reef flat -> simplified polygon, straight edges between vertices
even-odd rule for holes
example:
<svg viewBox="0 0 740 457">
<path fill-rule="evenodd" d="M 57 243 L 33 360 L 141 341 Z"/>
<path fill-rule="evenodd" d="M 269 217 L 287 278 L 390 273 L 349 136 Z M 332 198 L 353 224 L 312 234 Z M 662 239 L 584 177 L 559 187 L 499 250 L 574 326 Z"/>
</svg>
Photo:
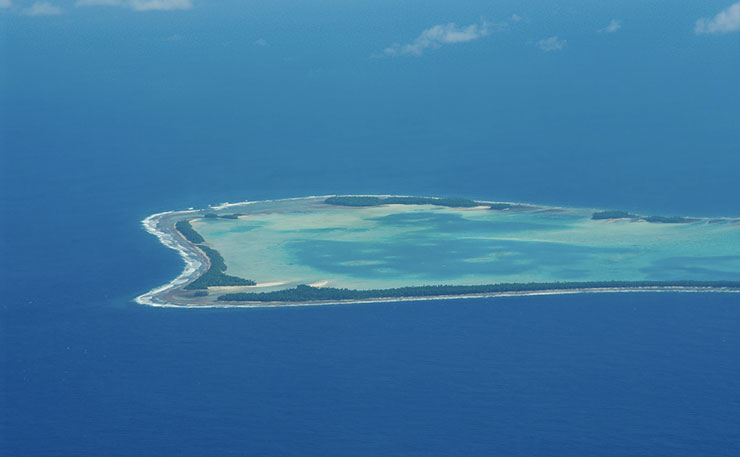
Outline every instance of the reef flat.
<svg viewBox="0 0 740 457">
<path fill-rule="evenodd" d="M 154 214 L 143 221 L 144 228 L 180 254 L 187 266 L 177 278 L 136 298 L 138 303 L 155 306 L 203 307 L 268 306 L 536 294 L 645 291 L 740 292 L 740 218 L 703 218 L 676 216 L 642 216 L 626 212 L 450 198 L 372 195 L 368 196 L 324 196 L 219 205 L 200 210 L 178 211 Z"/>
</svg>

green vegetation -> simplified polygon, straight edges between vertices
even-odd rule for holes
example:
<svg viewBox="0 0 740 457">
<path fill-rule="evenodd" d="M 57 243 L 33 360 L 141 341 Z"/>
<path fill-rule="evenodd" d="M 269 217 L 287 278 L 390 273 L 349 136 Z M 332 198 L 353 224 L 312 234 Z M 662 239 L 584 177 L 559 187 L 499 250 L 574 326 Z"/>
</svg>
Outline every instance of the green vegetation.
<svg viewBox="0 0 740 457">
<path fill-rule="evenodd" d="M 192 227 L 188 220 L 181 220 L 176 223 L 175 227 L 187 240 L 196 245 L 208 256 L 210 263 L 210 268 L 201 276 L 193 282 L 184 287 L 188 290 L 206 289 L 210 286 L 226 286 L 249 285 L 256 285 L 255 281 L 241 278 L 224 274 L 227 268 L 221 255 L 215 250 L 203 245 L 205 241 L 201 235 L 196 231 Z M 192 297 L 197 297 L 206 296 L 208 292 L 196 292 Z M 204 217 L 211 217 L 208 214 Z"/>
<path fill-rule="evenodd" d="M 378 206 L 384 204 L 382 199 L 378 197 L 344 197 L 336 196 L 325 199 L 324 203 L 332 205 L 343 206 L 359 207 L 370 206 Z"/>
<path fill-rule="evenodd" d="M 624 218 L 637 219 L 639 216 L 623 211 L 602 211 L 593 213 L 592 218 L 594 220 L 621 219 Z"/>
<path fill-rule="evenodd" d="M 625 288 L 648 287 L 707 287 L 740 288 L 740 282 L 720 281 L 709 282 L 693 281 L 603 281 L 599 282 L 566 282 L 544 283 L 517 283 L 482 285 L 460 285 L 416 286 L 387 289 L 355 290 L 351 289 L 325 288 L 318 288 L 305 285 L 300 285 L 295 288 L 270 292 L 254 293 L 235 293 L 218 296 L 219 301 L 287 302 L 300 302 L 338 300 L 360 300 L 364 299 L 450 296 L 507 292 L 525 292 L 551 290 L 568 290 L 590 288 Z"/>
<path fill-rule="evenodd" d="M 423 205 L 428 204 L 449 207 L 474 207 L 481 204 L 473 200 L 458 198 L 409 197 L 383 197 L 361 196 L 336 196 L 327 198 L 324 202 L 331 205 L 357 207 L 377 206 L 391 204 Z"/>
<path fill-rule="evenodd" d="M 207 291 L 204 291 L 200 290 L 198 291 L 197 291 L 192 294 L 191 293 L 191 297 L 196 298 L 201 297 L 205 297 L 209 295 Z"/>
<path fill-rule="evenodd" d="M 188 290 L 201 289 L 206 289 L 210 286 L 232 286 L 255 285 L 256 281 L 241 278 L 224 274 L 227 268 L 221 255 L 215 250 L 203 245 L 197 246 L 207 255 L 210 261 L 210 268 L 202 275 L 184 288 Z"/>
<path fill-rule="evenodd" d="M 488 204 L 469 199 L 457 198 L 414 197 L 386 197 L 364 196 L 335 196 L 327 198 L 324 202 L 331 205 L 354 207 L 365 207 L 392 204 L 423 205 L 428 204 L 447 207 L 458 208 L 469 208 L 479 206 L 488 206 L 493 210 L 503 210 L 524 208 L 527 206 L 507 203 L 496 203 Z"/>
<path fill-rule="evenodd" d="M 623 211 L 602 211 L 593 213 L 592 218 L 594 220 L 623 219 L 621 218 L 638 219 L 643 217 Z M 698 219 L 676 216 L 678 217 L 653 216 L 649 216 L 644 218 L 645 221 L 649 223 L 657 223 L 676 224 L 696 222 Z"/>
<path fill-rule="evenodd" d="M 207 219 L 215 219 L 219 218 L 224 219 L 239 219 L 237 218 L 243 214 L 236 214 L 238 213 L 230 214 L 219 215 L 215 213 L 207 213 L 202 216 Z"/>
<path fill-rule="evenodd" d="M 205 241 L 199 233 L 193 229 L 189 221 L 187 220 L 182 220 L 175 223 L 175 228 L 189 241 L 194 244 L 199 244 L 205 242 Z"/>
<path fill-rule="evenodd" d="M 697 219 L 682 217 L 678 216 L 674 217 L 656 216 L 651 216 L 644 219 L 650 223 L 657 223 L 676 224 L 689 223 L 697 221 Z"/>
</svg>

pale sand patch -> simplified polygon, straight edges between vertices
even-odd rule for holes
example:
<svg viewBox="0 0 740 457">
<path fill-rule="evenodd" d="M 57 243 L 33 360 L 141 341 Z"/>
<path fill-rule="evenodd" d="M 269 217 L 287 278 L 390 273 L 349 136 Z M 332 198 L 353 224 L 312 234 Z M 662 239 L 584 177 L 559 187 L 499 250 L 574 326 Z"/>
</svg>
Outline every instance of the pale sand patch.
<svg viewBox="0 0 740 457">
<path fill-rule="evenodd" d="M 451 208 L 455 210 L 466 211 L 472 211 L 489 210 L 490 208 L 489 206 L 479 205 L 480 206 L 470 207 L 459 207 Z"/>
</svg>

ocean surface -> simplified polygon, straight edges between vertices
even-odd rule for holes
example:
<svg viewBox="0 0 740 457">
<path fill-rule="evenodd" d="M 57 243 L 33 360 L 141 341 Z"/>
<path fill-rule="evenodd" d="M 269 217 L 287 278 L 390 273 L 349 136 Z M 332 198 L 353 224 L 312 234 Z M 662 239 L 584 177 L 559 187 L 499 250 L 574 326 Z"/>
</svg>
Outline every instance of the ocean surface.
<svg viewBox="0 0 740 457">
<path fill-rule="evenodd" d="M 140 221 L 152 213 L 224 202 L 332 194 L 392 194 L 446 196 L 626 210 L 644 214 L 740 217 L 739 90 L 738 35 L 698 37 L 691 32 L 695 18 L 719 11 L 727 2 L 692 2 L 663 15 L 655 3 L 631 1 L 606 11 L 571 0 L 556 7 L 475 1 L 423 3 L 417 16 L 386 0 L 351 6 L 331 4 L 231 11 L 236 1 L 182 12 L 139 12 L 67 8 L 63 15 L 38 17 L 1 12 L 0 53 L 11 65 L 0 65 L 0 456 L 471 456 L 738 456 L 740 446 L 740 296 L 727 294 L 607 294 L 434 301 L 272 309 L 201 310 L 157 309 L 134 304 L 136 296 L 175 277 L 183 267 L 179 257 L 142 229 Z M 369 57 L 393 42 L 408 42 L 432 24 L 510 17 L 514 12 L 528 19 L 509 32 L 457 46 L 444 46 L 418 58 L 376 59 Z M 561 53 L 544 53 L 529 43 L 557 33 L 569 40 Z M 614 16 L 625 21 L 621 35 L 595 34 Z M 254 46 L 263 37 L 270 46 Z"/>
</svg>

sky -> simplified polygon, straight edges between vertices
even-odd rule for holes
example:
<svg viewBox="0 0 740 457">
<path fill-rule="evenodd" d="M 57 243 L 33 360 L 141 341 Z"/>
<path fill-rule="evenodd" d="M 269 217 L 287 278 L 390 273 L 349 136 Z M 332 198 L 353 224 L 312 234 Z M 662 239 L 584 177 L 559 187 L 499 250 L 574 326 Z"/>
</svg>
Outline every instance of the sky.
<svg viewBox="0 0 740 457">
<path fill-rule="evenodd" d="M 652 206 L 667 205 L 672 196 L 649 185 L 650 180 L 669 182 L 684 195 L 702 189 L 710 194 L 740 191 L 732 170 L 740 166 L 737 128 L 740 123 L 740 3 L 724 0 L 695 1 L 627 0 L 621 2 L 563 1 L 336 1 L 68 0 L 0 0 L 0 53 L 7 65 L 0 66 L 0 125 L 7 148 L 32 153 L 42 147 L 77 148 L 78 160 L 98 161 L 103 142 L 133 149 L 155 148 L 155 136 L 170 139 L 170 147 L 209 149 L 222 168 L 240 150 L 309 165 L 305 157 L 320 150 L 322 156 L 358 170 L 384 166 L 371 157 L 381 150 L 408 164 L 432 160 L 441 165 L 427 169 L 430 174 L 460 157 L 481 165 L 470 182 L 483 182 L 486 171 L 507 170 L 523 175 L 522 182 L 534 191 L 513 191 L 508 197 L 540 201 L 561 198 L 575 204 L 593 204 L 574 183 L 619 185 L 620 175 L 631 174 L 637 190 L 621 190 L 624 200 L 643 194 L 655 195 Z M 541 175 L 559 164 L 574 164 L 560 183 L 538 188 L 539 176 L 524 176 L 528 168 L 541 166 Z M 700 175 L 698 182 L 675 182 L 674 176 Z M 447 191 L 468 195 L 475 192 L 463 184 Z M 134 168 L 124 158 L 113 156 L 107 162 Z M 6 170 L 16 166 L 6 155 Z M 598 177 L 600 170 L 619 171 Z"/>
</svg>

